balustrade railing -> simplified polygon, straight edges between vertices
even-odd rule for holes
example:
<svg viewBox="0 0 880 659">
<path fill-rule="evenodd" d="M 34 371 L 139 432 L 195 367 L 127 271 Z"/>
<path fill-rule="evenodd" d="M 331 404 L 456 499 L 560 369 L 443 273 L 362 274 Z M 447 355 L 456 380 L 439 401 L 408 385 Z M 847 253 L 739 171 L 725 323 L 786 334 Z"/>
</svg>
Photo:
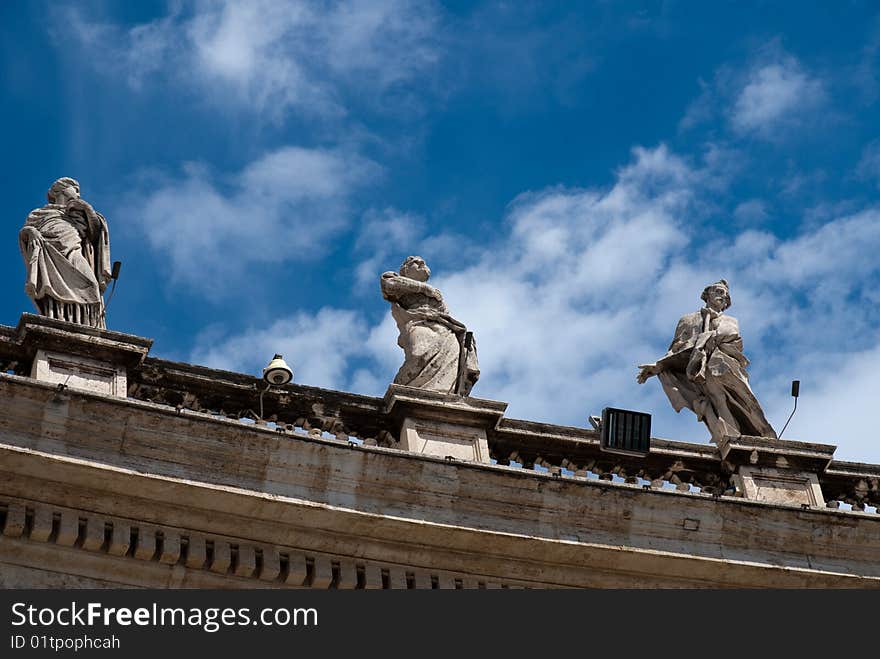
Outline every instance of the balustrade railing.
<svg viewBox="0 0 880 659">
<path fill-rule="evenodd" d="M 244 424 L 266 425 L 282 432 L 392 448 L 398 444 L 396 420 L 386 413 L 383 399 L 295 384 L 269 387 L 258 377 L 148 357 L 141 365 L 128 371 L 128 397 L 171 407 L 183 414 L 189 411 L 240 420 Z M 486 433 L 491 460 L 497 464 L 546 473 L 559 478 L 592 478 L 651 489 L 667 489 L 713 496 L 737 496 L 732 466 L 722 460 L 718 447 L 653 438 L 648 456 L 629 455 L 602 451 L 596 430 L 504 418 Z M 876 513 L 880 502 L 880 465 L 833 461 L 818 476 L 827 507 Z M 0 326 L 0 372 L 27 376 L 31 357 L 16 340 L 16 328 Z M 259 414 L 261 393 L 263 413 Z"/>
</svg>

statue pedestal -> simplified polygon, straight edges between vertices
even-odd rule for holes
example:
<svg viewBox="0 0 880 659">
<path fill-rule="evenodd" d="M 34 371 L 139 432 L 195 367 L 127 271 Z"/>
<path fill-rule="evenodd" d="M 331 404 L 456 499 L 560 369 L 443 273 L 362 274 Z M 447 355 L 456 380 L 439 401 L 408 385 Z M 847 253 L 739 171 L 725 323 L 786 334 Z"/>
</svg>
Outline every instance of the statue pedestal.
<svg viewBox="0 0 880 659">
<path fill-rule="evenodd" d="M 818 476 L 825 471 L 833 457 L 836 446 L 749 436 L 725 437 L 719 445 L 722 459 L 733 474 L 733 482 L 746 499 L 787 504 L 797 504 L 824 507 L 825 503 L 819 483 Z"/>
<path fill-rule="evenodd" d="M 33 314 L 23 314 L 17 326 L 17 342 L 24 347 L 31 362 L 30 378 L 92 392 L 127 397 L 127 369 L 140 364 L 146 356 L 152 344 L 152 340 L 132 335 L 80 325 Z"/>
<path fill-rule="evenodd" d="M 400 442 L 398 448 L 418 453 L 486 463 L 490 462 L 487 440 L 487 430 L 494 428 L 507 408 L 507 403 L 445 394 L 406 386 L 391 384 L 384 397 L 385 411 L 394 419 Z"/>
</svg>

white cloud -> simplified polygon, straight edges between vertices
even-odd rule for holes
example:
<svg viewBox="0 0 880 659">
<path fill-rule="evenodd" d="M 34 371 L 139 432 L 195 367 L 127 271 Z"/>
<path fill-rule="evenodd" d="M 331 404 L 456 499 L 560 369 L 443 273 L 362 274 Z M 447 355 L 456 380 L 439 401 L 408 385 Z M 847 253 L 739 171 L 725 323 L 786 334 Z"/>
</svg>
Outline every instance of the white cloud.
<svg viewBox="0 0 880 659">
<path fill-rule="evenodd" d="M 730 117 L 733 128 L 740 134 L 752 134 L 767 138 L 773 138 L 779 129 L 797 123 L 799 119 L 822 104 L 825 98 L 824 86 L 819 79 L 809 74 L 793 56 L 781 55 L 774 61 L 757 65 L 749 72 L 746 82 L 738 94 Z"/>
<path fill-rule="evenodd" d="M 410 255 L 419 255 L 431 262 L 465 261 L 482 256 L 482 248 L 471 238 L 450 232 L 428 233 L 428 222 L 420 216 L 389 207 L 381 210 L 371 209 L 364 213 L 354 247 L 354 253 L 362 259 L 355 267 L 355 287 L 361 291 L 377 290 L 381 273 L 390 270 L 396 271 L 405 258 Z"/>
<path fill-rule="evenodd" d="M 72 6 L 54 8 L 53 15 L 57 19 L 50 29 L 54 41 L 64 47 L 69 47 L 71 39 L 76 45 L 77 50 L 88 53 L 88 63 L 105 73 L 121 75 L 133 89 L 140 89 L 147 78 L 172 69 L 171 65 L 183 58 L 182 44 L 176 33 L 175 26 L 180 17 L 179 12 L 174 7 L 169 15 L 149 23 L 140 24 L 126 31 L 110 23 L 88 20 L 79 9 Z"/>
<path fill-rule="evenodd" d="M 758 199 L 751 199 L 737 205 L 733 212 L 733 216 L 740 226 L 760 225 L 767 219 L 768 215 L 766 203 Z"/>
<path fill-rule="evenodd" d="M 857 166 L 856 173 L 861 179 L 872 181 L 880 188 L 880 140 L 875 140 L 864 147 L 862 153 L 860 160 Z"/>
<path fill-rule="evenodd" d="M 415 0 L 389 0 L 358 3 L 278 0 L 200 0 L 174 3 L 167 17 L 129 28 L 91 18 L 81 9 L 70 7 L 61 10 L 63 23 L 73 27 L 57 38 L 72 38 L 92 66 L 125 77 L 134 88 L 161 74 L 187 88 L 195 88 L 202 99 L 218 105 L 234 104 L 278 121 L 291 111 L 310 116 L 338 116 L 346 112 L 346 92 L 382 105 L 385 94 L 396 95 L 400 86 L 429 70 L 441 55 L 437 37 L 439 17 L 432 3 Z M 394 106 L 406 105 L 396 96 Z"/>
<path fill-rule="evenodd" d="M 880 336 L 873 332 L 874 347 L 863 351 L 851 352 L 827 350 L 803 356 L 790 378 L 778 378 L 778 393 L 765 402 L 765 407 L 777 422 L 778 432 L 793 409 L 793 400 L 788 394 L 788 380 L 801 379 L 798 409 L 782 437 L 789 439 L 838 445 L 834 458 L 857 462 L 880 463 L 880 452 L 871 413 L 876 405 L 877 393 L 876 379 L 880 366 Z"/>
<path fill-rule="evenodd" d="M 355 154 L 344 151 L 287 147 L 267 154 L 234 175 L 226 177 L 214 176 L 205 167 L 195 164 L 185 166 L 182 180 L 161 180 L 138 205 L 138 218 L 150 246 L 170 257 L 171 277 L 209 295 L 219 293 L 226 282 L 235 280 L 249 264 L 304 260 L 318 256 L 326 248 L 326 241 L 351 221 L 348 200 L 354 191 L 378 175 L 378 165 Z"/>
<path fill-rule="evenodd" d="M 620 171 L 618 183 L 610 191 L 555 189 L 521 196 L 510 206 L 510 234 L 480 253 L 477 265 L 452 275 L 443 270 L 443 263 L 428 261 L 453 313 L 476 332 L 483 376 L 474 394 L 511 400 L 513 414 L 568 423 L 594 411 L 584 406 L 613 400 L 589 391 L 613 381 L 613 390 L 631 389 L 639 399 L 643 392 L 634 385 L 634 354 L 652 352 L 643 339 L 646 319 L 640 311 L 668 256 L 687 241 L 677 217 L 686 210 L 700 175 L 662 146 L 656 149 L 636 149 L 633 163 Z M 350 377 L 339 377 L 338 385 L 372 387 L 364 393 L 381 394 L 403 359 L 395 341 L 397 330 L 387 313 L 380 324 L 369 331 L 362 331 L 354 340 L 361 348 L 347 348 L 352 360 L 370 359 L 369 373 L 361 369 Z M 216 344 L 214 362 L 222 363 L 221 354 L 238 351 L 240 343 L 237 338 Z M 603 385 L 592 378 L 601 370 Z M 623 341 L 630 345 L 630 351 L 620 350 Z"/>
<path fill-rule="evenodd" d="M 364 352 L 363 333 L 364 321 L 356 312 L 324 308 L 313 315 L 297 313 L 279 319 L 267 328 L 252 328 L 234 337 L 224 336 L 218 328 L 212 328 L 195 342 L 197 346 L 190 357 L 192 362 L 222 369 L 259 374 L 259 370 L 278 352 L 294 371 L 294 381 L 318 387 L 337 388 L 348 381 L 348 361 Z"/>
<path fill-rule="evenodd" d="M 880 444 L 871 436 L 871 376 L 880 366 L 880 265 L 873 256 L 880 250 L 880 211 L 871 209 L 837 218 L 785 240 L 764 231 L 748 230 L 733 237 L 703 238 L 702 197 L 714 195 L 714 173 L 692 166 L 663 147 L 636 150 L 609 190 L 554 188 L 520 195 L 509 207 L 509 232 L 485 246 L 471 266 L 450 274 L 441 261 L 428 263 L 452 313 L 476 333 L 482 375 L 473 395 L 509 401 L 509 416 L 584 426 L 588 417 L 609 404 L 653 413 L 655 435 L 700 442 L 708 442 L 708 433 L 687 410 L 676 416 L 656 380 L 640 387 L 636 382 L 637 365 L 664 355 L 678 318 L 702 305 L 699 296 L 703 286 L 722 277 L 730 280 L 734 307 L 729 312 L 740 320 L 747 354 L 752 361 L 752 385 L 772 424 L 780 431 L 791 409 L 790 379 L 802 380 L 801 408 L 786 433 L 786 438 L 839 444 L 838 458 L 880 462 Z M 402 361 L 395 324 L 386 312 L 377 326 L 356 321 L 358 330 L 339 339 L 331 333 L 323 344 L 310 344 L 310 351 L 336 350 L 320 383 L 381 396 Z M 303 321 L 276 322 L 276 341 L 301 335 Z M 217 360 L 247 344 L 234 337 L 217 343 L 214 354 Z"/>
<path fill-rule="evenodd" d="M 687 131 L 718 118 L 725 120 L 735 136 L 742 137 L 754 137 L 770 141 L 778 141 L 791 135 L 796 131 L 821 121 L 827 121 L 831 115 L 827 113 L 823 116 L 818 112 L 828 106 L 827 82 L 819 75 L 810 71 L 795 57 L 785 51 L 778 40 L 772 40 L 756 50 L 746 65 L 724 64 L 717 69 L 710 81 L 699 80 L 700 93 L 689 106 L 679 124 L 679 131 Z"/>
</svg>

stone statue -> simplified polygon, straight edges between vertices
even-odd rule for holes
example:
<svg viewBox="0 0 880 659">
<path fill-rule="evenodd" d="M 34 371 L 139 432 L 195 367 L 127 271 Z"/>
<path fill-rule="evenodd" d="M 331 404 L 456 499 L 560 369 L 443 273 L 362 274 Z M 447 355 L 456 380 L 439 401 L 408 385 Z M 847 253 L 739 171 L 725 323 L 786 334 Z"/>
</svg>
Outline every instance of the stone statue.
<svg viewBox="0 0 880 659">
<path fill-rule="evenodd" d="M 743 353 L 743 342 L 740 335 L 738 320 L 723 313 L 731 304 L 729 287 L 725 279 L 705 287 L 701 297 L 706 303 L 705 307 L 680 319 L 667 354 L 654 364 L 641 365 L 637 380 L 641 385 L 653 375 L 657 375 L 676 413 L 686 407 L 694 412 L 698 419 L 707 425 L 713 442 L 719 443 L 725 436 L 753 435 L 772 438 L 776 437 L 749 385 L 746 369 L 749 362 Z"/>
<path fill-rule="evenodd" d="M 480 376 L 475 341 L 464 325 L 450 316 L 439 290 L 426 283 L 431 272 L 422 257 L 410 256 L 403 263 L 398 274 L 390 271 L 382 274 L 380 281 L 383 297 L 391 303 L 391 312 L 399 330 L 398 345 L 404 350 L 405 360 L 393 381 L 398 384 L 466 396 Z"/>
<path fill-rule="evenodd" d="M 25 291 L 32 300 L 41 315 L 99 328 L 106 328 L 103 293 L 111 278 L 108 227 L 104 217 L 79 195 L 80 187 L 75 179 L 64 177 L 54 182 L 47 193 L 48 204 L 31 212 L 19 234 L 19 246 L 26 265 L 27 275 Z"/>
</svg>

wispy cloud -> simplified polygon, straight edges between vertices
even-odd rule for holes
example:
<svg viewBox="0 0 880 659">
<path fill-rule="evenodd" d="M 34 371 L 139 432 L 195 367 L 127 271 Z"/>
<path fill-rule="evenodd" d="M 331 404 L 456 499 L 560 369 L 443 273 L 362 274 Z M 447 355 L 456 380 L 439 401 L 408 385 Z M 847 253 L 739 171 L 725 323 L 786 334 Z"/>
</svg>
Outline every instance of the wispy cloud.
<svg viewBox="0 0 880 659">
<path fill-rule="evenodd" d="M 396 255 L 401 262 L 408 252 L 416 247 L 420 241 L 425 228 L 423 219 L 415 215 L 399 211 L 393 208 L 387 208 L 382 210 L 370 209 L 364 214 L 359 234 L 355 243 L 355 252 L 365 256 L 356 267 L 355 272 L 356 285 L 360 288 L 378 287 L 378 279 L 383 270 L 397 270 L 396 263 L 389 263 L 389 259 Z"/>
<path fill-rule="evenodd" d="M 880 266 L 873 257 L 880 248 L 880 210 L 870 209 L 842 216 L 783 240 L 769 232 L 750 230 L 729 237 L 705 238 L 700 217 L 703 197 L 714 195 L 713 174 L 662 147 L 634 150 L 632 162 L 618 171 L 615 184 L 607 190 L 556 188 L 521 195 L 511 204 L 507 219 L 509 231 L 485 247 L 471 266 L 450 274 L 441 261 L 430 264 L 452 313 L 476 333 L 482 373 L 473 395 L 509 401 L 511 416 L 583 425 L 587 416 L 610 404 L 652 411 L 657 435 L 706 442 L 709 435 L 688 411 L 676 416 L 657 383 L 635 383 L 636 365 L 664 355 L 678 318 L 702 305 L 699 295 L 704 285 L 723 277 L 731 282 L 734 306 L 729 312 L 740 319 L 747 354 L 752 360 L 752 385 L 778 431 L 790 412 L 789 380 L 802 380 L 802 408 L 785 434 L 792 439 L 840 443 L 839 458 L 880 460 L 880 448 L 863 433 L 871 373 L 880 368 Z M 306 343 L 313 352 L 332 352 L 318 381 L 323 385 L 381 395 L 402 360 L 393 321 L 387 313 L 379 323 L 368 323 L 358 315 L 345 317 L 359 329 L 345 335 L 345 345 L 339 345 L 331 331 L 320 344 Z M 229 354 L 241 355 L 254 334 L 218 340 L 212 352 L 196 354 L 218 365 L 229 364 Z M 298 315 L 273 327 L 275 345 L 301 334 L 306 323 Z M 254 371 L 260 364 L 240 359 L 231 363 Z"/>
<path fill-rule="evenodd" d="M 796 124 L 807 114 L 823 104 L 825 93 L 822 83 L 804 69 L 797 59 L 788 55 L 779 55 L 771 62 L 756 65 L 749 73 L 746 81 L 736 99 L 730 118 L 734 129 L 741 134 L 751 134 L 771 139 L 780 128 Z"/>
<path fill-rule="evenodd" d="M 217 175 L 201 164 L 191 163 L 184 166 L 183 177 L 156 180 L 140 205 L 137 217 L 150 246 L 170 258 L 171 278 L 209 296 L 217 296 L 252 263 L 277 263 L 315 258 L 325 250 L 327 240 L 350 222 L 349 199 L 356 190 L 379 175 L 380 169 L 375 163 L 356 154 L 344 151 L 287 147 L 268 153 L 234 175 Z"/>
<path fill-rule="evenodd" d="M 432 2 L 413 0 L 386 0 L 374 2 L 296 2 L 285 0 L 255 0 L 244 3 L 231 0 L 203 0 L 173 3 L 170 12 L 162 18 L 129 28 L 95 18 L 72 6 L 61 9 L 64 24 L 72 27 L 61 36 L 74 39 L 76 47 L 86 53 L 86 62 L 108 73 L 124 77 L 135 89 L 161 77 L 185 88 L 194 87 L 200 98 L 217 105 L 234 105 L 278 121 L 291 111 L 305 116 L 330 117 L 346 114 L 347 94 L 382 105 L 386 95 L 399 96 L 400 86 L 431 69 L 442 53 L 437 36 L 439 15 Z"/>
<path fill-rule="evenodd" d="M 174 4 L 171 12 L 165 17 L 127 29 L 99 20 L 90 20 L 79 8 L 69 5 L 53 7 L 52 15 L 57 19 L 49 29 L 53 34 L 55 42 L 64 47 L 69 47 L 72 40 L 77 50 L 73 51 L 86 53 L 88 63 L 103 73 L 121 77 L 134 89 L 140 89 L 146 80 L 152 76 L 160 76 L 168 71 L 172 71 L 185 60 L 185 46 L 177 32 L 177 25 L 181 19 L 180 6 Z"/>
<path fill-rule="evenodd" d="M 653 411 L 659 434 L 685 439 L 703 440 L 707 434 L 689 413 L 674 415 L 659 386 L 634 384 L 635 364 L 653 360 L 665 353 L 678 317 L 701 306 L 699 295 L 704 285 L 723 277 L 732 282 L 734 305 L 730 312 L 741 320 L 748 355 L 753 359 L 753 386 L 778 430 L 790 411 L 789 380 L 802 379 L 809 413 L 795 418 L 786 434 L 790 438 L 841 443 L 841 456 L 862 459 L 880 459 L 880 449 L 857 432 L 852 418 L 865 415 L 861 393 L 844 403 L 843 393 L 860 382 L 867 387 L 864 374 L 880 366 L 880 312 L 877 305 L 880 267 L 872 256 L 880 247 L 880 210 L 870 209 L 837 218 L 785 240 L 759 230 L 708 240 L 701 234 L 700 197 L 713 194 L 703 173 L 661 148 L 635 152 L 634 163 L 620 171 L 616 185 L 607 192 L 552 190 L 519 200 L 511 210 L 512 234 L 492 251 L 496 257 L 489 265 L 473 267 L 439 282 L 453 309 L 477 334 L 484 376 L 474 393 L 510 401 L 512 415 L 578 424 L 605 405 L 615 404 Z M 851 435 L 834 430 L 838 417 L 842 428 L 853 429 Z"/>
<path fill-rule="evenodd" d="M 864 146 L 861 157 L 856 169 L 856 175 L 864 180 L 872 181 L 880 189 L 880 140 L 875 140 Z"/>
<path fill-rule="evenodd" d="M 763 201 L 758 199 L 751 199 L 740 203 L 736 206 L 733 212 L 734 218 L 738 224 L 743 227 L 762 224 L 768 216 L 767 204 Z"/>
<path fill-rule="evenodd" d="M 505 100 L 498 109 L 503 112 L 535 103 L 543 103 L 550 99 L 569 105 L 578 88 L 599 66 L 599 45 L 602 35 L 630 29 L 617 21 L 601 24 L 594 20 L 586 20 L 570 9 L 558 15 L 549 5 L 540 3 L 520 3 L 490 2 L 476 5 L 466 18 L 462 19 L 449 34 L 449 59 L 456 73 L 449 77 L 449 85 L 459 85 L 464 81 L 477 85 L 488 93 L 501 95 Z"/>
<path fill-rule="evenodd" d="M 725 64 L 719 67 L 710 81 L 700 81 L 700 93 L 687 109 L 679 125 L 680 130 L 689 130 L 717 119 L 724 120 L 735 137 L 751 137 L 769 141 L 777 141 L 811 125 L 821 118 L 819 111 L 829 104 L 828 84 L 820 75 L 811 71 L 793 55 L 785 51 L 778 40 L 772 40 L 756 50 L 746 65 Z"/>
<path fill-rule="evenodd" d="M 688 208 L 701 175 L 665 148 L 635 150 L 633 163 L 619 170 L 617 184 L 609 191 L 556 188 L 520 196 L 511 204 L 508 220 L 510 233 L 481 252 L 472 267 L 451 275 L 441 262 L 432 262 L 436 284 L 441 288 L 453 314 L 477 332 L 483 378 L 474 394 L 511 400 L 516 415 L 569 422 L 593 411 L 583 406 L 602 403 L 596 396 L 571 393 L 593 391 L 601 380 L 603 393 L 625 390 L 633 378 L 635 354 L 652 352 L 643 341 L 645 323 L 652 322 L 640 310 L 674 248 L 688 240 L 677 218 Z M 333 387 L 366 386 L 375 388 L 366 393 L 381 394 L 403 357 L 395 343 L 396 327 L 387 315 L 382 322 L 360 333 L 354 341 L 362 347 L 350 352 L 354 374 L 339 373 Z M 219 341 L 210 357 L 216 365 L 226 363 L 224 355 L 242 345 L 234 336 L 226 342 Z M 366 360 L 369 378 L 356 362 Z"/>
<path fill-rule="evenodd" d="M 444 229 L 438 221 L 430 222 L 421 216 L 389 207 L 380 210 L 370 209 L 365 212 L 361 220 L 359 232 L 354 243 L 354 256 L 359 259 L 355 268 L 355 286 L 362 291 L 371 289 L 378 290 L 378 278 L 382 272 L 396 269 L 408 255 L 419 255 L 433 262 L 445 262 L 454 261 L 458 263 L 476 260 L 483 256 L 483 246 L 472 236 L 467 236 Z"/>
</svg>

